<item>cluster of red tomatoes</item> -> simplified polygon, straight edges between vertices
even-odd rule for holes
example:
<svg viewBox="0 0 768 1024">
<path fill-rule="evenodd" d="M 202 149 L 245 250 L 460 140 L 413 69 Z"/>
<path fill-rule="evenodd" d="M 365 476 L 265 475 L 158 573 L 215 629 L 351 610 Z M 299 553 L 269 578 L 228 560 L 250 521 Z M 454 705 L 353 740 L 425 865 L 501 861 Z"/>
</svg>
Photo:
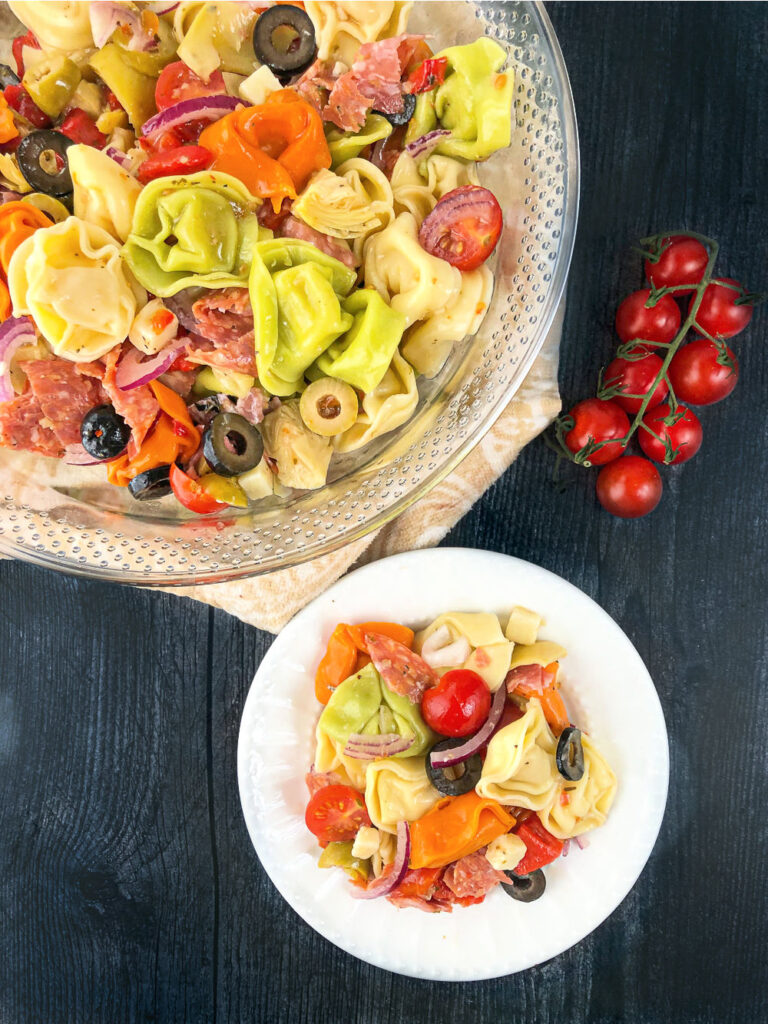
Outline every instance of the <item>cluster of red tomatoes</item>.
<svg viewBox="0 0 768 1024">
<path fill-rule="evenodd" d="M 602 467 L 597 478 L 597 498 L 609 512 L 624 519 L 645 516 L 658 505 L 662 492 L 662 481 L 656 463 L 679 465 L 694 456 L 701 446 L 703 434 L 700 419 L 688 405 L 704 406 L 720 401 L 732 392 L 738 380 L 738 361 L 726 341 L 747 327 L 753 312 L 752 298 L 734 279 L 709 279 L 710 253 L 702 241 L 684 234 L 662 239 L 645 260 L 645 273 L 650 286 L 625 297 L 617 310 L 615 326 L 622 345 L 616 358 L 605 368 L 598 396 L 578 403 L 561 422 L 561 440 L 577 463 Z M 634 433 L 645 457 L 625 452 Z M 687 303 L 685 324 L 677 298 Z M 689 327 L 700 336 L 684 341 Z"/>
</svg>

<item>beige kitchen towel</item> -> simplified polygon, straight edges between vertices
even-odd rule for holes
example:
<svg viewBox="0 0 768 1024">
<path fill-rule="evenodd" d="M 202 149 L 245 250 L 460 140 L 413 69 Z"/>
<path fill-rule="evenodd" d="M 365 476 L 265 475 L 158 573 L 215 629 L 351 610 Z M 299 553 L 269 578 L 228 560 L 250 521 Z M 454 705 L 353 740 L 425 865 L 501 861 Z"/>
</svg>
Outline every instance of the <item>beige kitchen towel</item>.
<svg viewBox="0 0 768 1024">
<path fill-rule="evenodd" d="M 494 426 L 454 472 L 392 522 L 328 556 L 294 567 L 251 579 L 226 583 L 167 589 L 169 593 L 193 598 L 225 610 L 256 627 L 276 633 L 306 604 L 325 590 L 349 569 L 399 552 L 436 545 L 469 510 L 485 491 L 515 460 L 524 446 L 543 431 L 560 411 L 560 400 L 557 383 L 558 358 L 563 312 L 562 305 L 542 349 L 524 382 Z"/>
</svg>

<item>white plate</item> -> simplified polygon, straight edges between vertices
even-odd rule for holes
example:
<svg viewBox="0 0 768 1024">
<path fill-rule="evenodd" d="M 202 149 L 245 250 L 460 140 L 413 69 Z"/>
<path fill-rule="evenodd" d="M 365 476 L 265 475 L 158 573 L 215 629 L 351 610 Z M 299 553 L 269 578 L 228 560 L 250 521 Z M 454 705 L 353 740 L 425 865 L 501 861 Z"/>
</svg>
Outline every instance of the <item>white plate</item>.
<svg viewBox="0 0 768 1024">
<path fill-rule="evenodd" d="M 627 895 L 648 860 L 662 822 L 668 783 L 668 747 L 664 718 L 653 683 L 638 653 L 616 623 L 593 601 L 562 578 L 520 559 L 477 550 L 442 548 L 408 553 L 373 563 L 343 578 L 293 619 L 278 636 L 259 667 L 244 708 L 238 747 L 238 777 L 244 816 L 261 863 L 284 898 L 309 925 L 343 950 L 381 968 L 422 979 L 460 981 L 488 979 L 523 970 L 567 950 L 597 927 Z M 517 603 L 539 611 L 547 619 L 540 636 L 562 643 L 569 652 L 562 665 L 564 695 L 573 720 L 590 734 L 618 775 L 618 792 L 606 826 L 589 833 L 589 847 L 582 851 L 572 844 L 570 854 L 547 868 L 547 893 L 534 904 L 521 904 L 495 889 L 482 905 L 436 914 L 396 908 L 383 899 L 368 902 L 352 899 L 344 873 L 317 868 L 318 847 L 303 823 L 308 794 L 303 780 L 314 754 L 314 730 L 320 708 L 314 697 L 313 674 L 333 627 L 340 621 L 394 620 L 420 627 L 444 611 L 507 611 Z"/>
</svg>

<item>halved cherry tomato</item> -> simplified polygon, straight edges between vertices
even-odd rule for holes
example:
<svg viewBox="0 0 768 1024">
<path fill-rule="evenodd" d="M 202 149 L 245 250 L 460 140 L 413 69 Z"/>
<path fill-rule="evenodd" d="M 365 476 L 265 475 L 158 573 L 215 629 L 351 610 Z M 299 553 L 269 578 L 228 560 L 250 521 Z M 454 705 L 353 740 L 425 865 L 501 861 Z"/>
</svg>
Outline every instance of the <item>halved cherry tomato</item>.
<svg viewBox="0 0 768 1024">
<path fill-rule="evenodd" d="M 603 378 L 604 387 L 613 386 L 620 389 L 619 393 L 613 396 L 613 400 L 629 413 L 638 412 L 646 395 L 656 379 L 662 366 L 662 358 L 642 346 L 637 346 L 623 358 L 617 357 L 607 366 Z M 649 408 L 661 403 L 667 395 L 669 389 L 663 378 L 655 388 L 649 403 Z"/>
<path fill-rule="evenodd" d="M 169 480 L 173 492 L 179 502 L 189 510 L 202 515 L 208 514 L 229 507 L 224 503 L 217 501 L 203 489 L 199 483 L 174 464 L 170 467 Z"/>
<path fill-rule="evenodd" d="M 226 93 L 226 88 L 221 71 L 214 71 L 207 82 L 196 74 L 182 61 L 176 61 L 167 65 L 159 75 L 155 91 L 156 106 L 159 112 L 183 100 Z"/>
<path fill-rule="evenodd" d="M 446 57 L 439 57 L 425 59 L 407 78 L 411 93 L 416 94 L 429 91 L 444 82 L 448 61 Z"/>
<path fill-rule="evenodd" d="M 524 821 L 519 823 L 512 831 L 522 839 L 526 846 L 526 853 L 523 858 L 514 869 L 515 874 L 520 875 L 528 874 L 551 863 L 561 855 L 564 843 L 547 831 L 536 816 L 532 815 Z"/>
<path fill-rule="evenodd" d="M 670 294 L 663 295 L 652 305 L 646 305 L 651 299 L 651 290 L 643 289 L 632 293 L 623 300 L 617 310 L 615 323 L 617 334 L 624 343 L 639 339 L 664 343 L 668 343 L 674 338 L 680 328 L 681 322 L 680 310 Z"/>
<path fill-rule="evenodd" d="M 30 29 L 25 35 L 14 38 L 11 48 L 16 65 L 19 78 L 24 77 L 25 69 L 23 59 L 23 51 L 24 47 L 28 47 L 36 49 L 41 49 L 40 44 Z"/>
<path fill-rule="evenodd" d="M 445 673 L 437 685 L 426 690 L 422 698 L 422 714 L 428 726 L 443 736 L 462 737 L 476 732 L 488 718 L 491 704 L 490 690 L 481 676 L 472 670 L 464 669 L 454 669 Z"/>
<path fill-rule="evenodd" d="M 202 146 L 181 146 L 155 153 L 143 162 L 138 168 L 137 177 L 143 185 L 160 177 L 169 176 L 184 175 L 204 170 L 212 164 L 214 159 L 213 154 Z"/>
<path fill-rule="evenodd" d="M 363 795 L 347 785 L 331 785 L 318 790 L 311 798 L 306 808 L 305 821 L 307 827 L 318 839 L 321 846 L 325 846 L 332 842 L 346 842 L 354 839 L 360 826 L 370 826 L 371 822 Z"/>
<path fill-rule="evenodd" d="M 497 199 L 489 190 L 477 185 L 465 185 L 451 191 L 441 198 L 433 210 L 424 220 L 419 232 L 419 242 L 428 253 L 444 260 L 463 271 L 474 270 L 485 262 L 491 254 L 497 243 L 503 227 L 503 214 Z"/>
<path fill-rule="evenodd" d="M 672 414 L 669 404 L 665 403 L 647 412 L 643 417 L 638 436 L 640 447 L 646 455 L 658 462 L 669 464 L 681 464 L 694 456 L 702 445 L 703 431 L 699 419 L 692 410 L 680 404 Z M 674 421 L 670 424 L 663 422 L 668 417 Z"/>
<path fill-rule="evenodd" d="M 627 445 L 620 440 L 628 433 L 630 424 L 626 412 L 614 401 L 594 398 L 582 401 L 572 408 L 569 414 L 575 424 L 564 436 L 565 443 L 571 452 L 578 453 L 590 443 L 608 442 L 587 456 L 591 465 L 602 465 L 619 457 Z"/>
<path fill-rule="evenodd" d="M 76 143 L 81 143 L 102 150 L 107 144 L 107 136 L 98 130 L 94 121 L 85 111 L 79 108 L 73 108 L 64 119 L 58 129 L 62 133 Z"/>
</svg>

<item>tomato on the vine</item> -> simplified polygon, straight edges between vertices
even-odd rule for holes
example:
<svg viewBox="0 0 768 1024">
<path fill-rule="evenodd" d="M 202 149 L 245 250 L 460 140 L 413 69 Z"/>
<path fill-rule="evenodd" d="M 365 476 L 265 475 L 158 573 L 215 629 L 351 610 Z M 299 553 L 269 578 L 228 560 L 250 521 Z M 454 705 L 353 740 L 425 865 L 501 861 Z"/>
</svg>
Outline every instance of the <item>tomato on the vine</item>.
<svg viewBox="0 0 768 1024">
<path fill-rule="evenodd" d="M 644 265 L 647 280 L 657 289 L 680 286 L 690 284 L 691 288 L 677 293 L 682 295 L 694 290 L 694 286 L 700 283 L 704 275 L 710 257 L 705 246 L 696 239 L 686 236 L 677 236 L 663 240 L 661 252 L 655 260 L 646 259 Z"/>
<path fill-rule="evenodd" d="M 680 464 L 690 459 L 698 452 L 704 437 L 700 421 L 694 412 L 685 406 L 679 404 L 673 413 L 668 403 L 664 403 L 647 412 L 643 417 L 638 436 L 640 446 L 644 453 L 656 461 L 667 464 Z M 663 422 L 667 418 L 672 419 L 671 423 Z"/>
<path fill-rule="evenodd" d="M 667 370 L 675 395 L 685 402 L 695 405 L 708 405 L 721 401 L 733 391 L 738 380 L 739 364 L 734 352 L 726 345 L 723 354 L 716 344 L 704 338 L 697 338 L 681 348 L 673 357 Z"/>
<path fill-rule="evenodd" d="M 308 828 L 318 839 L 322 847 L 332 842 L 346 842 L 354 839 L 360 826 L 370 826 L 371 822 L 363 795 L 351 787 L 339 784 L 324 787 L 316 792 L 309 801 L 305 813 L 305 822 Z"/>
<path fill-rule="evenodd" d="M 680 329 L 681 321 L 680 310 L 671 295 L 663 295 L 652 305 L 646 305 L 651 298 L 651 289 L 643 289 L 632 293 L 623 300 L 617 309 L 615 327 L 620 338 L 624 343 L 639 339 L 655 342 L 670 343 Z"/>
<path fill-rule="evenodd" d="M 586 457 L 591 465 L 602 465 L 619 457 L 627 445 L 620 440 L 626 435 L 630 426 L 629 420 L 623 409 L 614 401 L 591 398 L 578 403 L 571 410 L 569 414 L 575 424 L 564 436 L 565 444 L 575 455 L 591 442 L 608 442 Z"/>
<path fill-rule="evenodd" d="M 722 278 L 709 284 L 705 290 L 695 320 L 695 325 L 704 332 L 714 337 L 726 339 L 733 337 L 742 331 L 750 322 L 753 312 L 753 306 L 745 300 L 745 290 L 735 279 Z"/>
<path fill-rule="evenodd" d="M 487 719 L 491 704 L 490 690 L 481 676 L 470 669 L 454 669 L 445 673 L 437 685 L 426 690 L 422 699 L 422 714 L 427 725 L 436 732 L 449 737 L 462 737 L 475 733 Z"/>
<path fill-rule="evenodd" d="M 620 393 L 614 395 L 612 399 L 628 412 L 637 414 L 645 397 L 653 385 L 663 365 L 662 359 L 642 346 L 636 346 L 624 357 L 617 357 L 607 366 L 603 378 L 604 387 L 620 387 Z M 656 385 L 649 403 L 649 408 L 661 403 L 668 394 L 668 386 L 663 379 Z M 637 395 L 642 397 L 629 397 Z"/>
<path fill-rule="evenodd" d="M 599 502 L 612 515 L 622 518 L 639 518 L 653 511 L 660 502 L 663 487 L 660 473 L 653 463 L 639 456 L 633 455 L 625 455 L 601 469 L 597 478 L 596 489 Z"/>
</svg>

